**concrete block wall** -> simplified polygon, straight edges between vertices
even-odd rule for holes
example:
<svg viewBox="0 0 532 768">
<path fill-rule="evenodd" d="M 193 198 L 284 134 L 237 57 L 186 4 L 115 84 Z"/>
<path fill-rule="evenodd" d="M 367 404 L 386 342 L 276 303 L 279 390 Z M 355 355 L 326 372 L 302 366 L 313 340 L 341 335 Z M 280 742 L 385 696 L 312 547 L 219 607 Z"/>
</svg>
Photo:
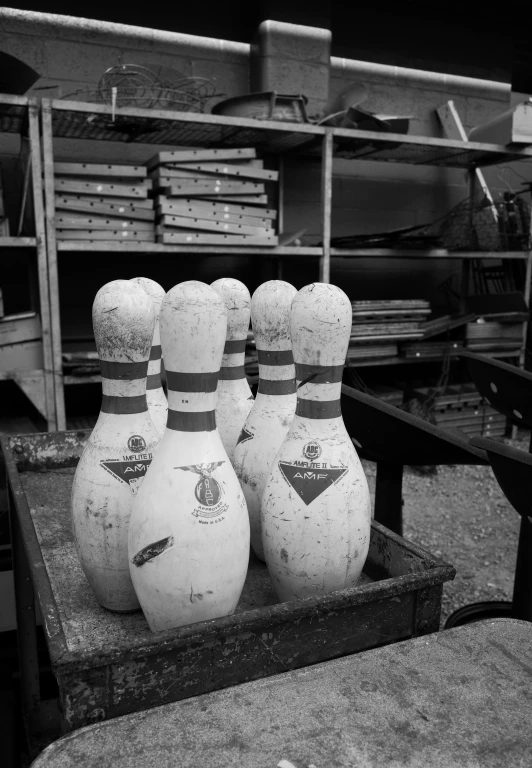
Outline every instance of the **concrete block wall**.
<svg viewBox="0 0 532 768">
<path fill-rule="evenodd" d="M 75 18 L 11 10 L 0 8 L 0 31 L 3 49 L 34 67 L 42 75 L 32 91 L 33 95 L 56 97 L 94 88 L 106 68 L 123 62 L 151 66 L 167 65 L 184 73 L 215 78 L 219 90 L 228 97 L 249 92 L 250 74 L 250 45 Z M 431 222 L 445 213 L 466 196 L 465 173 L 458 171 L 383 163 L 336 160 L 334 165 L 333 204 L 333 236 L 375 231 Z M 451 98 L 468 129 L 507 109 L 511 99 L 510 85 L 332 57 L 329 90 L 332 95 L 353 82 L 364 82 L 370 92 L 364 106 L 371 111 L 412 115 L 410 134 L 442 136 L 435 109 Z M 63 322 L 77 325 L 81 312 L 76 288 L 84 272 L 90 273 L 90 289 L 113 277 L 117 267 L 138 273 L 142 268 L 168 288 L 179 280 L 200 276 L 209 282 L 228 270 L 254 287 L 269 275 L 267 268 L 245 257 L 188 259 L 150 259 L 149 265 L 131 257 L 116 261 L 116 269 L 105 257 L 84 265 L 79 256 L 61 256 Z M 343 286 L 353 298 L 406 296 L 427 298 L 441 304 L 440 283 L 460 270 L 458 261 L 388 261 L 368 259 L 361 261 L 339 261 L 334 264 L 331 280 Z M 286 163 L 285 230 L 306 228 L 309 239 L 316 242 L 320 239 L 320 174 L 317 162 L 290 160 Z M 56 155 L 63 160 L 142 162 L 164 147 L 158 147 L 61 140 Z M 283 274 L 298 286 L 317 278 L 317 263 L 286 262 Z M 12 137 L 0 137 L 0 153 L 7 176 L 14 169 L 18 148 Z M 496 197 L 510 181 L 520 180 L 509 170 L 501 179 L 499 169 L 486 169 L 486 178 Z M 532 178 L 531 170 L 515 166 L 515 170 Z M 16 182 L 6 178 L 6 186 L 16 188 Z M 82 301 L 90 307 L 93 294 Z"/>
</svg>

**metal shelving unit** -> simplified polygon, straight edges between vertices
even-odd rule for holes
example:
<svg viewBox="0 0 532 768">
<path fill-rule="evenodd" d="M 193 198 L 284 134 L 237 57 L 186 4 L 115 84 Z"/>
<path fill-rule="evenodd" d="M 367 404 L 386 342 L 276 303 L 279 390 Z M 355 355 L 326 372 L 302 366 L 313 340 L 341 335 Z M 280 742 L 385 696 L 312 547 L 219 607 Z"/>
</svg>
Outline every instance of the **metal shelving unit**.
<svg viewBox="0 0 532 768">
<path fill-rule="evenodd" d="M 42 125 L 48 266 L 53 347 L 53 367 L 55 399 L 59 429 L 66 428 L 63 385 L 73 383 L 71 376 L 63 378 L 60 324 L 57 253 L 62 252 L 83 252 L 234 255 L 245 257 L 260 255 L 272 258 L 318 258 L 320 281 L 330 282 L 331 259 L 360 258 L 428 258 L 461 259 L 463 264 L 472 259 L 527 259 L 527 287 L 530 282 L 532 259 L 529 253 L 519 252 L 505 253 L 449 252 L 444 249 L 422 251 L 354 249 L 348 250 L 330 248 L 331 228 L 333 162 L 335 157 L 357 161 L 367 160 L 462 169 L 469 170 L 472 178 L 475 168 L 532 158 L 532 149 L 511 150 L 503 146 L 425 137 L 332 128 L 305 124 L 296 124 L 180 112 L 126 108 L 112 108 L 106 105 L 43 99 L 42 104 Z M 277 154 L 280 158 L 285 154 L 317 159 L 321 165 L 321 219 L 322 247 L 292 246 L 265 247 L 164 245 L 155 243 L 113 243 L 82 241 L 56 241 L 54 223 L 54 142 L 58 139 L 76 139 L 154 145 L 159 144 L 208 148 L 255 147 L 261 152 Z M 382 364 L 375 361 L 367 361 L 361 365 Z M 83 381 L 94 381 L 90 374 Z"/>
<path fill-rule="evenodd" d="M 29 186 L 33 200 L 35 237 L 0 237 L 0 252 L 13 249 L 29 251 L 35 255 L 38 287 L 38 306 L 32 308 L 39 312 L 41 324 L 44 368 L 34 370 L 13 370 L 0 372 L 0 380 L 14 380 L 45 419 L 49 430 L 54 430 L 58 428 L 56 413 L 53 371 L 53 362 L 50 307 L 48 285 L 48 271 L 43 203 L 42 169 L 39 127 L 39 105 L 36 99 L 2 94 L 0 98 L 0 133 L 13 133 L 28 140 L 26 160 L 30 165 Z"/>
</svg>

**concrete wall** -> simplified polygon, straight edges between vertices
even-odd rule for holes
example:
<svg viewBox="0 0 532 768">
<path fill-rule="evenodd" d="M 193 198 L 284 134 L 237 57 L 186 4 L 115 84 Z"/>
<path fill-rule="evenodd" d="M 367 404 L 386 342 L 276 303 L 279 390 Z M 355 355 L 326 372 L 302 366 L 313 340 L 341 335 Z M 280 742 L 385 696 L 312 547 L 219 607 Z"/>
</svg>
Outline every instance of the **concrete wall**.
<svg viewBox="0 0 532 768">
<path fill-rule="evenodd" d="M 151 66 L 166 65 L 189 75 L 214 77 L 219 91 L 229 96 L 247 93 L 249 80 L 249 45 L 73 18 L 0 9 L 0 36 L 2 48 L 35 68 L 42 75 L 32 91 L 33 95 L 61 97 L 80 89 L 93 89 L 106 68 L 123 62 Z M 433 221 L 466 196 L 464 172 L 372 162 L 352 162 L 335 160 L 333 194 L 333 235 L 375 231 Z M 409 133 L 427 136 L 442 136 L 434 109 L 452 98 L 467 128 L 487 120 L 509 107 L 510 85 L 367 63 L 350 59 L 331 59 L 330 92 L 335 93 L 350 83 L 361 81 L 368 86 L 369 96 L 364 106 L 373 111 L 414 115 Z M 105 280 L 142 273 L 160 281 L 167 288 L 182 279 L 201 278 L 209 282 L 224 274 L 232 273 L 253 287 L 271 275 L 258 259 L 205 257 L 191 260 L 178 257 L 150 258 L 149 264 L 136 257 L 117 258 L 112 265 L 106 257 L 61 256 L 62 320 L 69 329 L 86 327 L 85 317 L 95 291 Z M 459 269 L 459 262 L 386 261 L 372 259 L 335 262 L 331 280 L 343 286 L 352 298 L 406 296 L 427 298 L 441 305 L 440 283 Z M 286 184 L 286 230 L 306 228 L 310 240 L 319 240 L 319 165 L 294 160 L 287 163 Z M 154 153 L 154 147 L 75 141 L 57 142 L 56 159 L 141 163 Z M 299 287 L 317 277 L 316 262 L 286 261 L 283 275 Z M 17 142 L 4 137 L 0 147 L 3 156 L 5 183 L 9 190 L 17 189 L 13 175 L 18 148 Z M 485 174 L 496 197 L 508 182 L 521 181 L 509 170 L 501 180 L 498 169 L 488 169 Z M 16 196 L 9 198 L 14 216 Z"/>
</svg>

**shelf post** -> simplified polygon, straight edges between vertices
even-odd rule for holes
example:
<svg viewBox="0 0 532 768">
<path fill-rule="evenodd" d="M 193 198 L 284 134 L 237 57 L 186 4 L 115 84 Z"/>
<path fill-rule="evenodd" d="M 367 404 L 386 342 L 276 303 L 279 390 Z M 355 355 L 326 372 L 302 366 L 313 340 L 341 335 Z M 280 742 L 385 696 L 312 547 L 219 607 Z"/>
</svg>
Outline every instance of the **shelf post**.
<svg viewBox="0 0 532 768">
<path fill-rule="evenodd" d="M 57 245 L 55 233 L 55 201 L 53 143 L 52 108 L 50 99 L 42 99 L 42 132 L 46 226 L 47 254 L 52 338 L 53 360 L 53 371 L 57 426 L 58 430 L 66 430 L 66 422 L 62 366 L 62 349 L 60 319 L 59 292 L 57 257 Z"/>
<path fill-rule="evenodd" d="M 321 196 L 321 204 L 322 224 L 321 228 L 322 234 L 323 251 L 320 260 L 320 268 L 319 281 L 329 283 L 330 281 L 330 253 L 332 198 L 332 175 L 333 153 L 333 129 L 327 129 L 322 142 Z"/>
<path fill-rule="evenodd" d="M 33 199 L 33 203 L 37 252 L 37 262 L 40 314 L 41 320 L 44 369 L 42 383 L 44 387 L 44 398 L 48 431 L 57 430 L 57 421 L 53 372 L 53 345 L 51 313 L 49 291 L 46 234 L 43 201 L 42 170 L 39 124 L 39 107 L 37 102 L 31 98 L 28 104 L 28 131 Z"/>
</svg>

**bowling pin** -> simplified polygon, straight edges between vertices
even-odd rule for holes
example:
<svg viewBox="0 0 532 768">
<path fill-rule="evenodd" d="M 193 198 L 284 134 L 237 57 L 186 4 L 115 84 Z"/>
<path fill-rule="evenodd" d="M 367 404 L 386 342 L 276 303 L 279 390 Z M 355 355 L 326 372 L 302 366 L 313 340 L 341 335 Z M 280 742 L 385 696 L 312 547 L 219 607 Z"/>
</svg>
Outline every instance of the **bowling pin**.
<svg viewBox="0 0 532 768">
<path fill-rule="evenodd" d="M 212 283 L 211 287 L 217 292 L 225 303 L 227 310 L 227 333 L 217 390 L 216 409 L 216 423 L 219 434 L 231 462 L 233 462 L 235 447 L 254 400 L 252 393 L 246 378 L 244 367 L 245 349 L 250 319 L 251 305 L 251 298 L 248 290 L 244 284 L 237 280 L 229 278 L 222 278 Z"/>
<path fill-rule="evenodd" d="M 160 319 L 162 349 L 167 379 L 169 409 L 167 427 L 144 483 L 136 497 L 132 512 L 129 533 L 129 561 L 131 577 L 145 616 L 153 632 L 231 614 L 236 608 L 246 577 L 249 555 L 249 522 L 244 496 L 216 428 L 215 415 L 216 389 L 226 336 L 227 312 L 224 302 L 212 288 L 202 282 L 188 281 L 177 285 L 168 292 L 162 304 Z"/>
<path fill-rule="evenodd" d="M 155 322 L 155 312 L 152 301 L 140 287 L 129 281 L 117 280 L 104 285 L 95 296 L 92 312 L 93 326 L 101 369 L 103 393 L 101 411 L 78 464 L 73 481 L 71 504 L 74 541 L 83 570 L 101 605 L 113 611 L 128 612 L 139 608 L 129 572 L 127 545 L 127 531 L 133 501 L 153 457 L 159 438 L 148 412 L 146 400 L 146 378 Z"/>
<path fill-rule="evenodd" d="M 162 436 L 166 425 L 167 413 L 167 399 L 161 381 L 161 354 L 159 320 L 160 308 L 166 292 L 157 282 L 145 277 L 138 277 L 131 280 L 141 287 L 153 301 L 156 314 L 156 321 L 149 362 L 146 389 L 147 404 L 150 415 L 158 433 Z"/>
<path fill-rule="evenodd" d="M 370 541 L 370 497 L 365 475 L 342 418 L 340 406 L 341 381 L 352 325 L 351 302 L 342 290 L 333 285 L 318 283 L 303 287 L 292 303 L 290 324 L 298 390 L 296 415 L 276 458 L 264 490 L 261 513 L 262 535 L 266 563 L 279 599 L 287 601 L 355 586 L 365 563 Z"/>
<path fill-rule="evenodd" d="M 240 435 L 235 450 L 234 466 L 246 499 L 250 519 L 252 548 L 257 556 L 264 560 L 261 533 L 260 507 L 263 490 L 272 464 L 294 417 L 297 398 L 294 367 L 289 330 L 290 306 L 297 289 L 285 282 L 274 280 L 263 284 L 254 292 L 251 303 L 251 316 L 258 356 L 259 372 L 259 382 L 257 396 Z"/>
</svg>

